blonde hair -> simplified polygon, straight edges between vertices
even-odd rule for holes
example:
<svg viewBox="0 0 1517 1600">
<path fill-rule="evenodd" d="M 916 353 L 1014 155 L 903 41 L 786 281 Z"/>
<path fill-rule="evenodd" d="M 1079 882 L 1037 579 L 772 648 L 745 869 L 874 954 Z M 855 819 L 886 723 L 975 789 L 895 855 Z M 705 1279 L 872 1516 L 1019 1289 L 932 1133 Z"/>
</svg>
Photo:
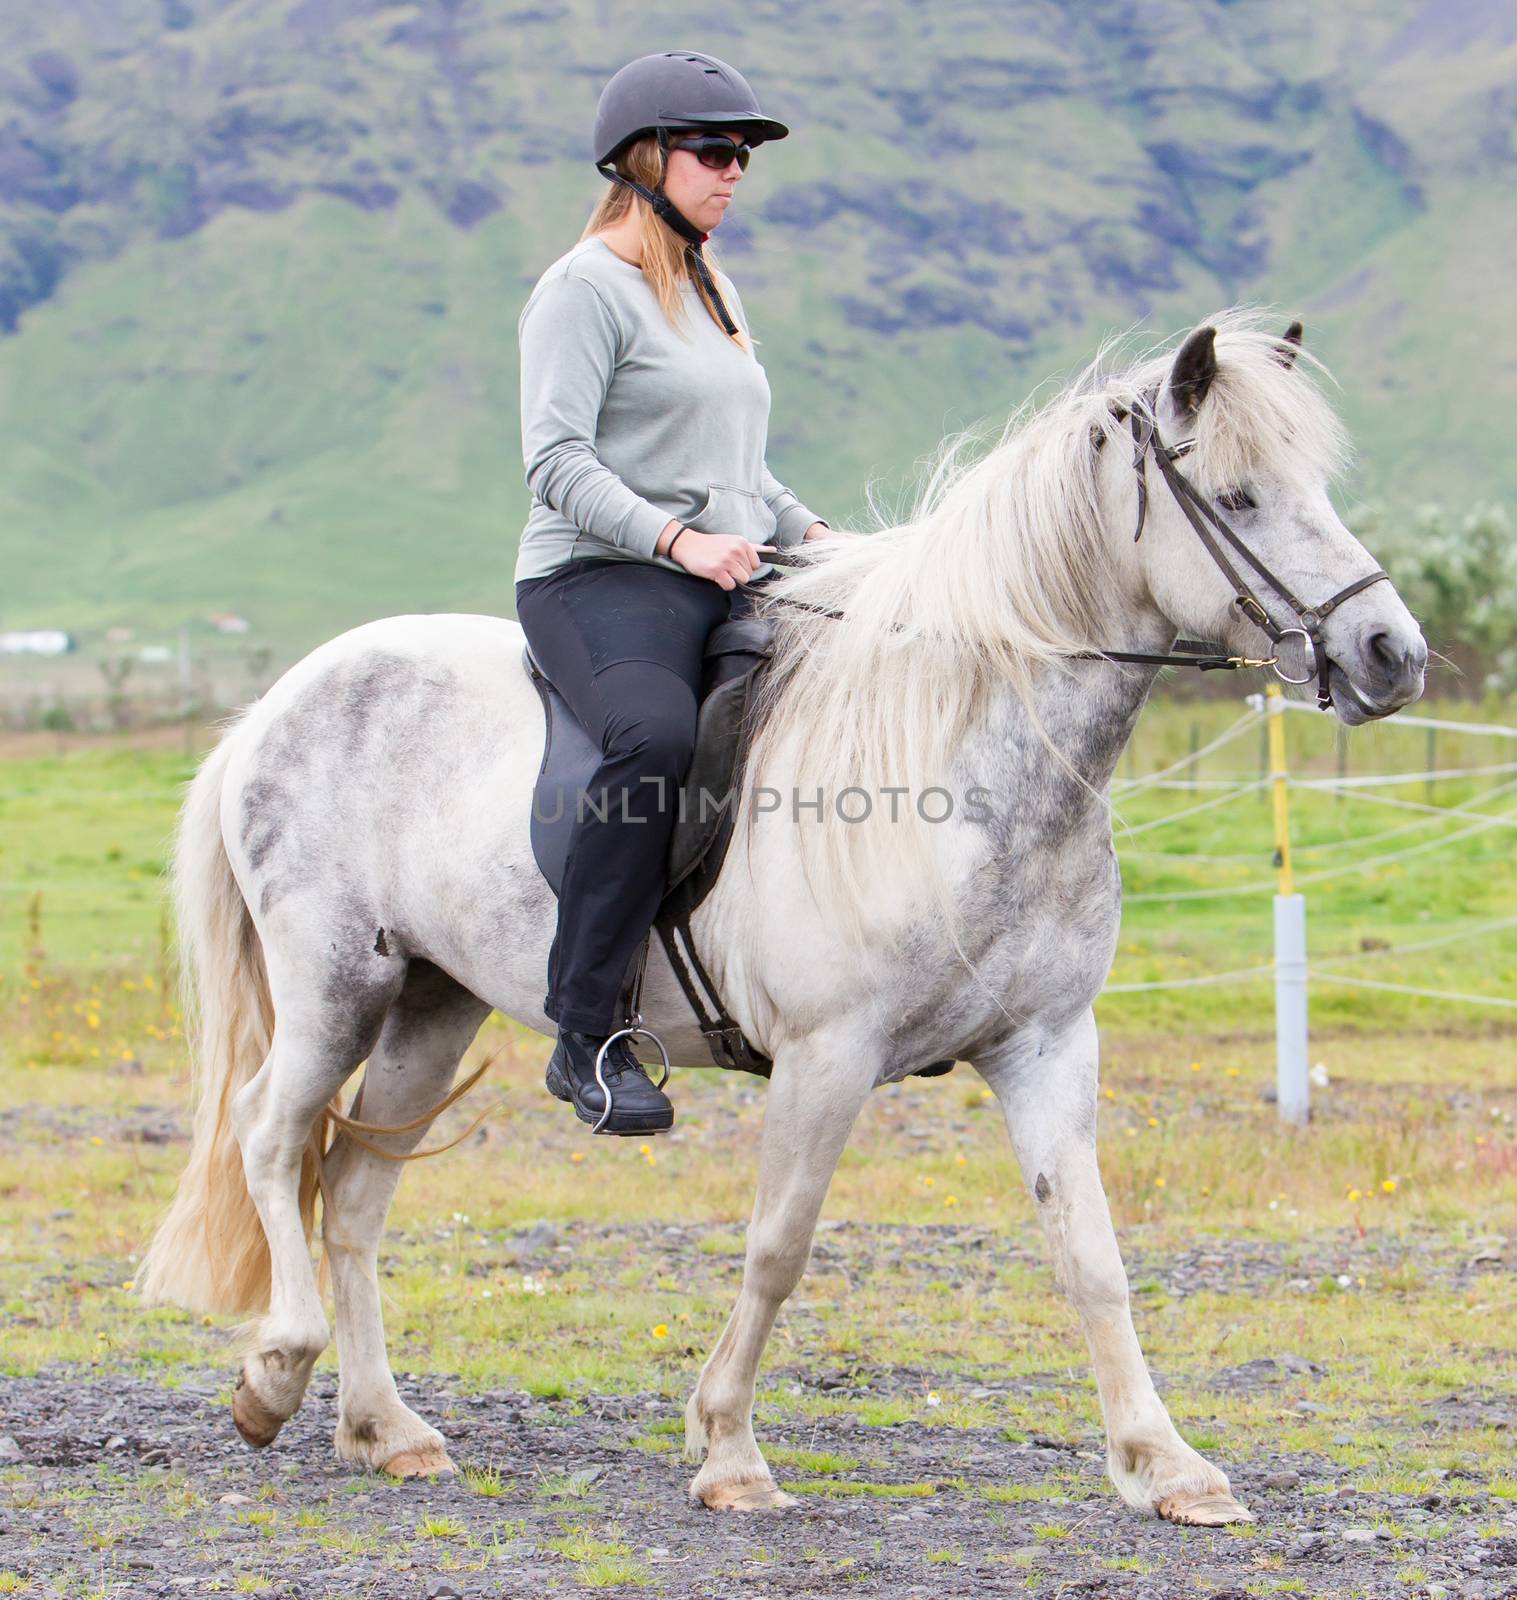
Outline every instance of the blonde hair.
<svg viewBox="0 0 1517 1600">
<path fill-rule="evenodd" d="M 687 307 L 680 287 L 686 280 L 694 283 L 698 298 L 714 322 L 722 328 L 721 318 L 699 279 L 687 270 L 687 242 L 655 215 L 651 206 L 636 192 L 620 183 L 608 183 L 608 188 L 595 207 L 580 238 L 582 242 L 620 223 L 635 207 L 640 220 L 641 248 L 641 269 L 670 322 L 681 335 Z M 656 135 L 647 135 L 635 141 L 614 159 L 616 170 L 655 191 L 666 174 Z M 708 267 L 721 288 L 728 288 L 729 282 L 720 270 L 710 240 L 701 247 Z M 740 326 L 730 337 L 740 348 L 751 351 L 754 343 Z"/>
</svg>

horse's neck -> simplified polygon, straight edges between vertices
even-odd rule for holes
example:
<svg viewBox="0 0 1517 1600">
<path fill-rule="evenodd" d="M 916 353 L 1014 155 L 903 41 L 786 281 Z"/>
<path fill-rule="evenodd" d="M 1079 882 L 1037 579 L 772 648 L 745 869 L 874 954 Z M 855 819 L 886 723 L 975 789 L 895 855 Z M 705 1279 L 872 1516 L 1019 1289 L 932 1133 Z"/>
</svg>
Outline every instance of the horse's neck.
<svg viewBox="0 0 1517 1600">
<path fill-rule="evenodd" d="M 963 749 L 966 772 L 995 774 L 992 779 L 971 778 L 1011 797 L 1020 796 L 1074 822 L 1093 805 L 1103 805 L 1107 788 L 1157 676 L 1155 667 L 1094 661 L 1071 661 L 1068 672 L 1048 670 L 1036 676 L 1031 710 L 1008 683 L 993 691 L 985 720 Z M 1173 645 L 1177 630 L 1153 608 L 1135 595 L 1119 598 L 1097 643 L 1103 649 L 1140 653 L 1166 653 Z M 1048 739 L 1040 737 L 1034 717 Z"/>
</svg>

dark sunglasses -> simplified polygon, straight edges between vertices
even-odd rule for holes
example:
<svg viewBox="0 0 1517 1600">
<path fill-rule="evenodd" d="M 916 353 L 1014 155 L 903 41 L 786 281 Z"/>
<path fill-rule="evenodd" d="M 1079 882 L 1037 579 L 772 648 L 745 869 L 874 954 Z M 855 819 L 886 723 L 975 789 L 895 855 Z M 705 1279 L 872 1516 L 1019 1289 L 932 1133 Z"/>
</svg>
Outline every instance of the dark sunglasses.
<svg viewBox="0 0 1517 1600">
<path fill-rule="evenodd" d="M 735 157 L 742 172 L 747 170 L 753 149 L 746 141 L 736 143 L 721 135 L 712 134 L 686 138 L 670 139 L 669 149 L 688 149 L 694 151 L 702 165 L 717 170 L 724 170 Z"/>
</svg>

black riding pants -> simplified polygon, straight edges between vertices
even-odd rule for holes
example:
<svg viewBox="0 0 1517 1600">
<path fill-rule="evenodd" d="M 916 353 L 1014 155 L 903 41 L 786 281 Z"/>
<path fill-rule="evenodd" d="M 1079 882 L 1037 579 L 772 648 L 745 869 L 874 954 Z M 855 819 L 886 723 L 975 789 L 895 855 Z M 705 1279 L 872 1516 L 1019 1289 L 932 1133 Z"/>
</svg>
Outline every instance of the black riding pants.
<svg viewBox="0 0 1517 1600">
<path fill-rule="evenodd" d="M 667 855 L 680 791 L 693 755 L 704 646 L 712 628 L 729 616 L 747 614 L 750 594 L 764 579 L 726 591 L 713 581 L 640 561 L 595 558 L 571 561 L 549 575 L 516 584 L 517 614 L 534 656 L 553 685 L 601 747 L 601 762 L 587 784 L 587 803 L 578 806 L 559 898 L 557 930 L 549 954 L 544 1012 L 561 1027 L 603 1036 L 624 1025 L 618 1005 L 622 984 L 634 954 L 652 926 L 665 887 Z"/>
</svg>

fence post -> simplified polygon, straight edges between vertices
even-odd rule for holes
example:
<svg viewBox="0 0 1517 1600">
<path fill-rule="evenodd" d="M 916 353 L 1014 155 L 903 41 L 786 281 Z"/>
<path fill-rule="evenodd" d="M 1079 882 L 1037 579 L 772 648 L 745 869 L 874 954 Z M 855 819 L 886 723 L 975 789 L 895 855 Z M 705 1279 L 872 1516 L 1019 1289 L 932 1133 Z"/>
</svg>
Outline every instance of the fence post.
<svg viewBox="0 0 1517 1600">
<path fill-rule="evenodd" d="M 1299 1126 L 1310 1119 L 1308 1063 L 1307 951 L 1304 897 L 1294 892 L 1289 831 L 1289 809 L 1284 720 L 1286 706 L 1280 686 L 1272 683 L 1266 688 L 1276 850 L 1275 863 L 1279 872 L 1279 891 L 1274 899 L 1274 921 L 1277 1057 L 1277 1107 L 1280 1120 Z"/>
</svg>

